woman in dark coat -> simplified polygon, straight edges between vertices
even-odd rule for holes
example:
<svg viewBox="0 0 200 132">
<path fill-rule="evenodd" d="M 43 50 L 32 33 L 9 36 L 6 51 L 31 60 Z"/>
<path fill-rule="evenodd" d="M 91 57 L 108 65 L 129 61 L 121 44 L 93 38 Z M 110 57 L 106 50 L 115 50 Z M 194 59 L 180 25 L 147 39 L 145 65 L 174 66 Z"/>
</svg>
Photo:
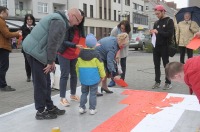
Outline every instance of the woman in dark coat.
<svg viewBox="0 0 200 132">
<path fill-rule="evenodd" d="M 22 32 L 22 38 L 23 36 L 22 40 L 22 42 L 31 31 L 36 24 L 35 23 L 35 19 L 32 14 L 26 14 L 25 16 L 24 23 L 21 28 Z M 22 47 L 22 52 L 24 56 L 25 62 L 25 66 L 27 78 L 27 80 L 25 81 L 30 82 L 31 80 L 31 68 L 29 64 L 24 51 L 23 52 L 23 48 Z"/>
</svg>

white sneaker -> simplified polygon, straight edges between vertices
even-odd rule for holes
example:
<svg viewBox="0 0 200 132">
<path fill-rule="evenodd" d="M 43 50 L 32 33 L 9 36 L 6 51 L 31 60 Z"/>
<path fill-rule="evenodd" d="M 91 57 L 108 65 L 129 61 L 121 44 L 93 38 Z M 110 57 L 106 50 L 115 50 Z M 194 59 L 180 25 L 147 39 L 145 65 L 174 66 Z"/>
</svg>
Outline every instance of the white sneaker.
<svg viewBox="0 0 200 132">
<path fill-rule="evenodd" d="M 94 109 L 90 109 L 90 114 L 93 115 L 97 113 L 97 109 L 92 110 Z"/>
<path fill-rule="evenodd" d="M 80 107 L 79 108 L 79 113 L 82 114 L 86 113 L 87 112 L 86 109 L 84 109 Z"/>
<path fill-rule="evenodd" d="M 163 88 L 163 90 L 168 90 L 172 88 L 172 85 L 167 83 L 166 82 Z"/>
</svg>

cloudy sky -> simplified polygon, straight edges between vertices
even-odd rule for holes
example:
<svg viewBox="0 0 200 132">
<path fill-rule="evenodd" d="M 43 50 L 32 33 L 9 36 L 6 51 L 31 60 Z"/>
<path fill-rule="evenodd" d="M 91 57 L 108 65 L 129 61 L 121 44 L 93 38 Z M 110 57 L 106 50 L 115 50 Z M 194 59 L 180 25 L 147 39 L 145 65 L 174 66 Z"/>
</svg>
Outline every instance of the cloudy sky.
<svg viewBox="0 0 200 132">
<path fill-rule="evenodd" d="M 164 0 L 168 2 L 174 1 L 177 5 L 177 8 L 181 8 L 189 6 L 188 5 L 188 0 Z"/>
</svg>

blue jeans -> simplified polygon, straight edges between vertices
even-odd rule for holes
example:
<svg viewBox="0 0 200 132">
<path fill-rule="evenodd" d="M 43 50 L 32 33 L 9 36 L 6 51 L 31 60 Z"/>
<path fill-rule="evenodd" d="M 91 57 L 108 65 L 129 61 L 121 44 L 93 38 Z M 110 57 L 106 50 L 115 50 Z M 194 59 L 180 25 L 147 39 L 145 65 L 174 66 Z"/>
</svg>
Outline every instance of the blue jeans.
<svg viewBox="0 0 200 132">
<path fill-rule="evenodd" d="M 60 55 L 58 55 L 58 58 L 60 66 L 61 73 L 60 80 L 60 96 L 61 98 L 65 98 L 66 92 L 67 82 L 69 77 L 69 73 L 71 77 L 70 78 L 70 85 L 71 95 L 75 95 L 76 93 L 77 81 L 76 66 L 75 68 L 77 60 L 78 59 L 73 59 L 71 60 L 67 59 Z"/>
<path fill-rule="evenodd" d="M 90 91 L 89 102 L 89 109 L 94 109 L 92 110 L 96 109 L 96 105 L 97 103 L 96 99 L 96 95 L 98 88 L 98 83 L 90 86 L 86 85 L 84 85 L 82 84 L 81 88 L 82 96 L 81 94 L 80 106 L 81 108 L 86 109 L 85 103 L 86 104 L 87 102 L 87 96 Z"/>
<path fill-rule="evenodd" d="M 51 86 L 50 74 L 45 74 L 43 69 L 46 67 L 45 65 L 41 63 L 37 60 L 31 56 L 27 54 L 26 55 L 27 59 L 31 67 L 32 72 L 32 76 L 34 89 L 34 95 L 35 107 L 39 112 L 43 112 L 46 106 L 48 110 L 49 109 L 52 109 L 54 106 L 53 101 L 51 99 Z"/>
<path fill-rule="evenodd" d="M 6 72 L 8 71 L 9 65 L 9 51 L 1 48 L 0 51 L 0 88 L 5 88 L 3 87 L 7 86 L 6 77 Z"/>
</svg>

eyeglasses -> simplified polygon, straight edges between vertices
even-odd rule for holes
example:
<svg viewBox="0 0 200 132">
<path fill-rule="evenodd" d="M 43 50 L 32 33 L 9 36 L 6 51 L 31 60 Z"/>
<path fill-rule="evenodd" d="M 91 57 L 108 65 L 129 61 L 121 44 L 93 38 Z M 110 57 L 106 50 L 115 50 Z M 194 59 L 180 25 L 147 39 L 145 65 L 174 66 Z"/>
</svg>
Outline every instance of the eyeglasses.
<svg viewBox="0 0 200 132">
<path fill-rule="evenodd" d="M 80 20 L 75 16 L 77 15 L 73 15 L 76 19 L 79 24 L 80 22 Z"/>
</svg>

